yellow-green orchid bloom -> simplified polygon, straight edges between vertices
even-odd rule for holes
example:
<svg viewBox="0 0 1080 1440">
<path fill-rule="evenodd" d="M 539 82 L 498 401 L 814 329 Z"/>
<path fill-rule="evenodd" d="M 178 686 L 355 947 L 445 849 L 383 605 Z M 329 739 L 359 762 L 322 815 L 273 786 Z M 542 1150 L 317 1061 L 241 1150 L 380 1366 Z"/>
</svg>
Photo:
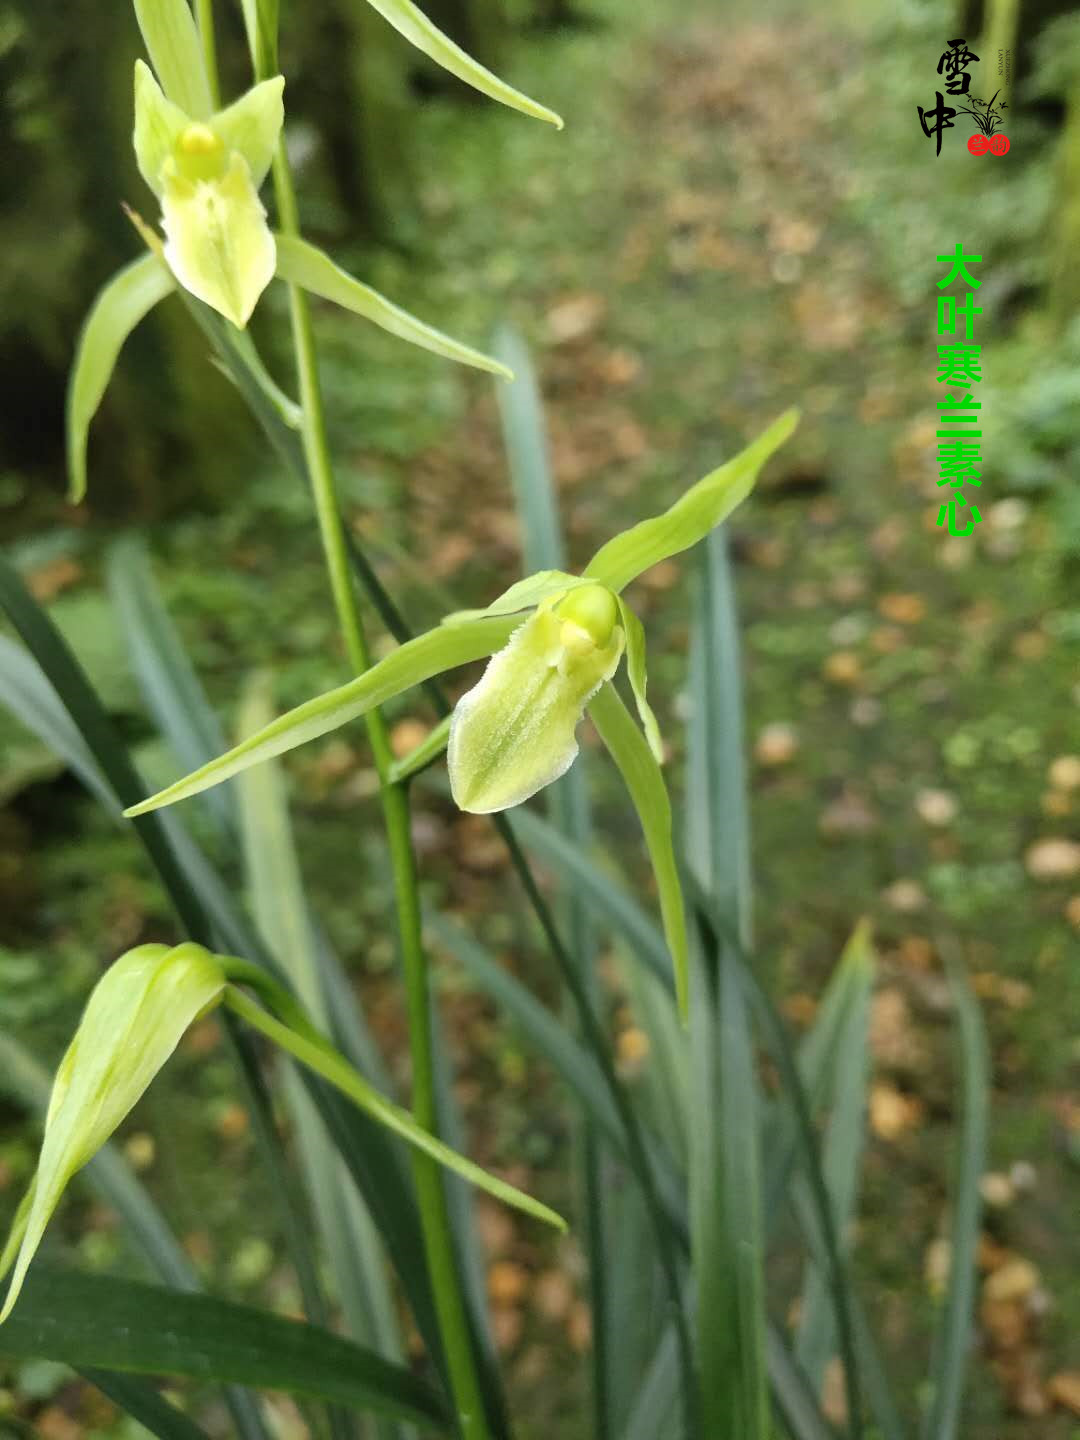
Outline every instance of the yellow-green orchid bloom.
<svg viewBox="0 0 1080 1440">
<path fill-rule="evenodd" d="M 245 327 L 258 299 L 276 272 L 276 245 L 257 191 L 268 174 L 284 119 L 282 76 L 263 81 L 226 109 L 202 118 L 193 117 L 167 98 L 143 60 L 135 64 L 135 151 L 140 173 L 160 201 L 166 241 L 164 256 L 178 283 L 240 328 Z"/>
<path fill-rule="evenodd" d="M 576 728 L 587 709 L 623 776 L 641 820 L 654 869 L 683 1014 L 687 1004 L 687 956 L 682 904 L 672 848 L 670 807 L 660 769 L 661 747 L 655 719 L 646 699 L 645 632 L 621 593 L 642 571 L 700 541 L 747 496 L 762 465 L 789 436 L 797 422 L 797 411 L 788 411 L 736 457 L 694 485 L 663 514 L 635 525 L 601 547 L 580 575 L 545 570 L 516 583 L 486 609 L 452 614 L 439 626 L 406 643 L 357 678 L 282 715 L 221 756 L 126 812 L 136 816 L 197 794 L 258 763 L 333 730 L 433 676 L 484 657 L 492 657 L 481 681 L 460 700 L 442 740 L 449 743 L 449 769 L 454 798 L 463 810 L 490 812 L 516 805 L 566 772 L 577 753 Z M 635 725 L 611 683 L 623 654 L 642 727 Z"/>
<path fill-rule="evenodd" d="M 448 359 L 509 378 L 509 371 L 498 361 L 430 326 L 338 267 L 329 256 L 294 233 L 272 233 L 258 192 L 268 173 L 282 132 L 284 80 L 270 74 L 225 109 L 215 108 L 194 19 L 187 0 L 136 0 L 136 13 L 152 66 L 136 62 L 134 147 L 140 171 L 160 203 L 165 244 L 134 216 L 150 252 L 123 268 L 99 292 L 80 335 L 68 388 L 66 424 L 70 498 L 76 503 L 85 496 L 87 435 L 127 336 L 156 305 L 179 286 L 242 330 L 273 277 L 364 317 L 397 337 Z M 554 121 L 559 119 L 470 62 L 405 0 L 381 0 L 377 8 L 415 44 L 453 71 L 507 104 Z M 230 345 L 285 424 L 299 429 L 303 413 L 267 374 L 248 336 L 232 332 Z"/>
</svg>

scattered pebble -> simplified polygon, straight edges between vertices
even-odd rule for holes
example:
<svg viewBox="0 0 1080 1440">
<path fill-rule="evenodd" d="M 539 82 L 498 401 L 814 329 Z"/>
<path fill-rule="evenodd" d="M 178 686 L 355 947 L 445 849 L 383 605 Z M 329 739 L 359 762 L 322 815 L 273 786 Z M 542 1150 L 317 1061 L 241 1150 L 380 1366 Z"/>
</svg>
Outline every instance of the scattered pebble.
<svg viewBox="0 0 1080 1440">
<path fill-rule="evenodd" d="M 794 726 L 785 722 L 775 722 L 764 727 L 757 737 L 754 748 L 754 755 L 760 764 L 771 767 L 777 767 L 788 763 L 797 753 L 800 744 L 798 734 Z"/>
<path fill-rule="evenodd" d="M 488 1293 L 493 1305 L 499 1307 L 518 1304 L 524 1296 L 528 1287 L 528 1273 L 521 1265 L 509 1260 L 500 1260 L 491 1265 L 488 1271 L 487 1281 Z"/>
<path fill-rule="evenodd" d="M 823 673 L 828 680 L 839 685 L 853 685 L 860 676 L 860 664 L 858 656 L 850 651 L 838 651 L 828 656 L 823 666 Z"/>
<path fill-rule="evenodd" d="M 1080 1371 L 1064 1371 L 1052 1376 L 1048 1382 L 1047 1389 L 1049 1397 L 1055 1405 L 1068 1411 L 1080 1418 Z"/>
<path fill-rule="evenodd" d="M 992 1272 L 985 1280 L 983 1286 L 983 1298 L 992 1303 L 1002 1303 L 1023 1300 L 1040 1285 L 1040 1275 L 1038 1270 L 1031 1262 L 1016 1256 Z"/>
<path fill-rule="evenodd" d="M 1011 1205 L 1015 1197 L 1014 1189 L 1010 1176 L 1000 1172 L 987 1172 L 981 1178 L 979 1184 L 980 1193 L 985 1204 L 993 1209 L 1003 1209 Z"/>
<path fill-rule="evenodd" d="M 1048 776 L 1051 786 L 1063 790 L 1071 790 L 1080 788 L 1080 755 L 1067 754 L 1055 758 L 1051 763 L 1048 769 Z"/>
<path fill-rule="evenodd" d="M 922 596 L 914 593 L 889 593 L 880 597 L 877 608 L 885 618 L 898 624 L 910 625 L 920 622 L 926 615 L 926 605 Z"/>
<path fill-rule="evenodd" d="M 949 825 L 956 817 L 959 808 L 955 797 L 948 792 L 938 789 L 923 789 L 918 792 L 915 799 L 915 810 L 924 823 L 933 827 L 943 827 Z"/>
<path fill-rule="evenodd" d="M 928 1291 L 935 1299 L 943 1296 L 947 1287 L 951 1266 L 951 1245 L 948 1239 L 939 1236 L 931 1242 L 924 1255 L 923 1272 Z"/>
<path fill-rule="evenodd" d="M 926 892 L 917 880 L 895 880 L 881 892 L 881 898 L 885 901 L 889 909 L 901 914 L 913 914 L 918 910 L 926 909 Z"/>
<path fill-rule="evenodd" d="M 1070 878 L 1080 872 L 1080 844 L 1065 838 L 1055 837 L 1038 841 L 1029 847 L 1025 856 L 1026 867 L 1033 878 L 1050 880 Z"/>
<path fill-rule="evenodd" d="M 560 1270 L 551 1269 L 543 1272 L 538 1276 L 533 1291 L 533 1299 L 536 1308 L 545 1319 L 552 1322 L 561 1321 L 567 1315 L 574 1300 L 574 1287 L 568 1276 Z"/>
</svg>

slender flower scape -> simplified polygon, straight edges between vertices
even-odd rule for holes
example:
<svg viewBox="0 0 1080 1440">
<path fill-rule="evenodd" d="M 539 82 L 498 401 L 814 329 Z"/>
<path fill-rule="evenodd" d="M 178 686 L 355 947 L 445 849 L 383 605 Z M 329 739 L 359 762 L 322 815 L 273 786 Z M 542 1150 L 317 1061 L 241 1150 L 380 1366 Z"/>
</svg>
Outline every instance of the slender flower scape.
<svg viewBox="0 0 1080 1440">
<path fill-rule="evenodd" d="M 647 697 L 644 628 L 620 593 L 642 571 L 698 542 L 747 496 L 762 465 L 793 432 L 798 412 L 787 411 L 739 455 L 694 485 L 667 512 L 633 526 L 601 547 L 580 576 L 549 569 L 519 581 L 485 609 L 451 614 L 440 626 L 404 644 L 359 677 L 288 712 L 213 761 L 126 812 L 130 816 L 143 814 L 208 789 L 244 770 L 353 720 L 436 674 L 491 655 L 484 677 L 457 704 L 448 732 L 450 778 L 455 801 L 464 810 L 489 813 L 517 805 L 567 771 L 578 751 L 576 729 L 587 709 L 624 778 L 643 827 L 656 878 L 681 1012 L 687 1014 L 687 951 L 681 895 L 672 847 L 670 806 L 660 770 L 663 749 Z M 611 683 L 623 654 L 642 729 L 634 724 Z"/>
</svg>

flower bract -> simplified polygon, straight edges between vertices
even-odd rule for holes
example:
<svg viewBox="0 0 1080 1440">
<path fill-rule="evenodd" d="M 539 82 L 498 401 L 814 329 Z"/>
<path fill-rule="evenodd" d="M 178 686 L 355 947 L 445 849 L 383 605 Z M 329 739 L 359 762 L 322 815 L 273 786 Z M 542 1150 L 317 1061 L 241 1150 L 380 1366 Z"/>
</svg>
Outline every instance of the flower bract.
<svg viewBox="0 0 1080 1440">
<path fill-rule="evenodd" d="M 96 1153 L 126 1117 L 173 1052 L 191 1022 L 222 999 L 226 981 L 218 961 L 200 946 L 189 943 L 171 949 L 164 945 L 141 945 L 113 963 L 92 992 L 77 1030 L 58 1068 L 45 1120 L 44 1136 L 37 1171 L 17 1213 L 0 1261 L 0 1277 L 15 1266 L 0 1320 L 6 1319 L 16 1301 L 30 1263 L 68 1182 Z"/>
</svg>

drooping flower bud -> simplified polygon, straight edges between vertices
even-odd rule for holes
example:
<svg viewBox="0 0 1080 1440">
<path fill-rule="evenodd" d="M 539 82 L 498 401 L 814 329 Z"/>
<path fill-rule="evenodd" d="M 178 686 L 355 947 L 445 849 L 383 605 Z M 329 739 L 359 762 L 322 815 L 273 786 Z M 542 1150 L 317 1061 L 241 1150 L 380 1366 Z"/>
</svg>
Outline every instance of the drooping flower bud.
<svg viewBox="0 0 1080 1440">
<path fill-rule="evenodd" d="M 448 768 L 454 800 L 461 809 L 475 813 L 488 813 L 517 805 L 567 771 L 578 753 L 576 730 L 587 702 L 618 667 L 625 641 L 615 598 L 604 585 L 586 585 L 547 598 L 515 632 L 506 647 L 491 658 L 480 682 L 457 703 L 452 720 L 448 751 Z"/>
<path fill-rule="evenodd" d="M 181 285 L 243 329 L 257 301 L 276 270 L 276 246 L 257 192 L 268 172 L 284 119 L 281 76 L 259 83 L 229 107 L 203 120 L 194 120 L 164 95 L 147 66 L 138 60 L 135 70 L 135 152 L 141 174 L 161 202 L 166 241 L 164 257 Z"/>
<path fill-rule="evenodd" d="M 125 1118 L 173 1052 L 183 1034 L 195 1019 L 220 1001 L 227 981 L 218 959 L 200 946 L 189 943 L 172 948 L 162 945 L 144 945 L 125 954 L 112 965 L 93 990 L 77 1030 L 58 1068 L 46 1117 L 44 1136 L 36 1174 L 18 1211 L 0 1261 L 0 1277 L 14 1264 L 14 1271 L 0 1319 L 6 1319 L 16 1301 L 31 1260 L 70 1178 L 92 1158 Z"/>
</svg>

